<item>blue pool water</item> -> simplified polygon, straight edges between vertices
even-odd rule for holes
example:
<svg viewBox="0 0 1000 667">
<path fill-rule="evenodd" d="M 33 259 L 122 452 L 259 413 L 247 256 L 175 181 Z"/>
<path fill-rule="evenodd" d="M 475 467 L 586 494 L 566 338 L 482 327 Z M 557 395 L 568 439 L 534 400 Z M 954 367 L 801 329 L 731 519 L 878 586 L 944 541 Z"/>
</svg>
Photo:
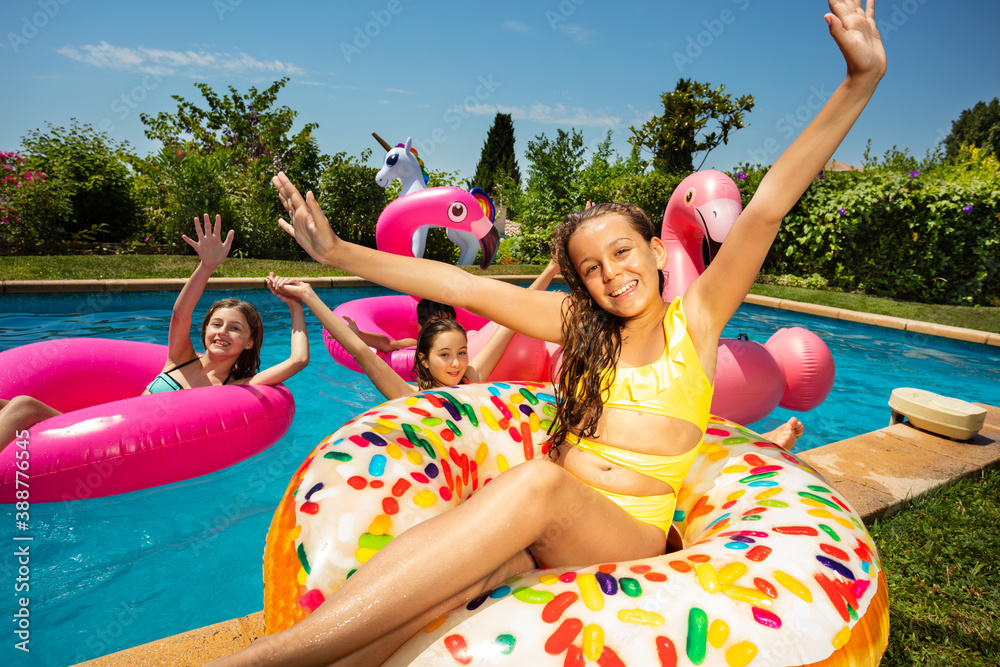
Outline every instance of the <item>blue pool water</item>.
<svg viewBox="0 0 1000 667">
<path fill-rule="evenodd" d="M 325 350 L 315 318 L 308 314 L 312 362 L 308 368 L 287 383 L 296 397 L 297 413 L 288 435 L 270 450 L 228 469 L 185 482 L 109 498 L 32 506 L 30 575 L 31 653 L 14 650 L 13 623 L 3 625 L 1 655 L 28 665 L 67 665 L 259 610 L 262 606 L 261 561 L 266 531 L 274 509 L 296 467 L 317 442 L 349 418 L 382 400 L 366 378 L 333 364 Z M 887 398 L 894 387 L 914 386 L 969 400 L 1000 405 L 1000 349 L 748 305 L 743 306 L 724 334 L 731 338 L 742 332 L 762 343 L 781 326 L 804 326 L 817 332 L 831 348 L 837 365 L 837 380 L 831 397 L 819 408 L 804 415 L 780 409 L 752 427 L 766 431 L 795 413 L 806 423 L 807 433 L 796 449 L 806 449 L 882 427 L 888 422 Z M 164 343 L 175 293 L 130 293 L 60 296 L 0 295 L 0 351 L 50 337 L 91 336 Z M 225 293 L 249 300 L 261 309 L 267 331 L 263 353 L 265 366 L 281 360 L 289 349 L 288 309 L 264 290 Z M 11 613 L 18 608 L 14 588 L 18 565 L 13 555 L 14 511 L 10 506 L 2 513 L 9 554 L 0 560 L 0 580 L 10 587 L 5 608 Z M 319 290 L 329 305 L 386 292 L 375 288 Z M 208 294 L 198 306 L 201 313 L 218 294 Z"/>
</svg>

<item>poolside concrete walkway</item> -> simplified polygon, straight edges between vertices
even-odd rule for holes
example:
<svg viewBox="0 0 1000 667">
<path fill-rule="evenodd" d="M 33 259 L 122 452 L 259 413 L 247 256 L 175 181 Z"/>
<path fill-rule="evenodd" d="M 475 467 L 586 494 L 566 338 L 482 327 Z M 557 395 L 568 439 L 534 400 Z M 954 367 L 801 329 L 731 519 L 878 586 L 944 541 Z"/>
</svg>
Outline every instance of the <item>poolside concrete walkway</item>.
<svg viewBox="0 0 1000 667">
<path fill-rule="evenodd" d="M 896 512 L 905 501 L 1000 464 L 1000 407 L 978 404 L 987 409 L 985 426 L 971 441 L 958 442 L 920 430 L 907 423 L 898 424 L 804 452 L 800 457 L 818 470 L 858 512 L 866 523 Z M 232 654 L 263 634 L 263 611 L 170 637 L 79 664 L 90 667 L 198 666 L 218 657 Z M 886 423 L 891 412 L 886 405 Z"/>
</svg>

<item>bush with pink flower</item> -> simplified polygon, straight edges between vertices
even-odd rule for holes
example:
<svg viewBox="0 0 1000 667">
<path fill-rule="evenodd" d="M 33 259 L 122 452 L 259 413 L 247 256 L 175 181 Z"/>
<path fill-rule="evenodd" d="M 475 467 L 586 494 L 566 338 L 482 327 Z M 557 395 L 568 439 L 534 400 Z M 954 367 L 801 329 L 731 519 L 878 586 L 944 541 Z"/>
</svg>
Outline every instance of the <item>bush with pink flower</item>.
<svg viewBox="0 0 1000 667">
<path fill-rule="evenodd" d="M 43 243 L 59 236 L 62 232 L 62 223 L 70 214 L 69 200 L 59 183 L 51 181 L 44 172 L 33 170 L 26 166 L 26 159 L 17 152 L 0 151 L 0 241 L 19 247 Z"/>
</svg>

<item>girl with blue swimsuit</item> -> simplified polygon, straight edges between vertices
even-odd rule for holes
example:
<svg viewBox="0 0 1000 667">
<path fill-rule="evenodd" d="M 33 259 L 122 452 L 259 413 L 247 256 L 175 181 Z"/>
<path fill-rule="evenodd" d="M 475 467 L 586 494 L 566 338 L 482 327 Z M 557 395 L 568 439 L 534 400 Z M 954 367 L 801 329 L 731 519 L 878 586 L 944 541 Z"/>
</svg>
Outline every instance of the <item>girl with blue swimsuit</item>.
<svg viewBox="0 0 1000 667">
<path fill-rule="evenodd" d="M 202 322 L 201 337 L 206 353 L 200 356 L 195 352 L 190 335 L 193 310 L 214 270 L 228 255 L 235 232 L 230 230 L 225 240 L 221 240 L 221 216 L 216 216 L 214 230 L 205 214 L 204 226 L 195 218 L 197 240 L 182 237 L 198 254 L 200 263 L 179 294 L 173 308 L 168 337 L 168 357 L 163 371 L 150 382 L 142 395 L 189 388 L 229 384 L 250 384 L 273 385 L 284 381 L 306 366 L 309 359 L 308 343 L 302 303 L 292 295 L 276 293 L 269 277 L 268 286 L 277 297 L 289 305 L 292 324 L 291 349 L 288 359 L 263 371 L 259 371 L 263 326 L 257 310 L 248 303 L 234 299 L 224 299 L 213 303 Z M 16 396 L 8 400 L 0 399 L 0 450 L 13 440 L 17 434 L 44 420 L 62 413 L 31 396 Z"/>
<path fill-rule="evenodd" d="M 212 304 L 202 321 L 201 340 L 205 350 L 204 356 L 196 353 L 190 335 L 193 311 L 215 269 L 228 255 L 235 232 L 230 229 L 224 241 L 221 237 L 221 217 L 216 215 L 214 230 L 206 213 L 203 224 L 195 217 L 196 241 L 184 235 L 183 239 L 195 249 L 201 261 L 175 301 L 168 336 L 168 354 L 164 370 L 151 381 L 142 395 L 182 389 L 230 384 L 273 385 L 286 380 L 304 368 L 309 360 L 308 342 L 302 303 L 294 296 L 278 292 L 274 287 L 274 273 L 268 277 L 267 283 L 273 294 L 288 305 L 292 324 L 291 351 L 287 359 L 265 370 L 260 370 L 260 350 L 263 340 L 263 325 L 260 315 L 251 304 L 235 299 L 222 299 Z"/>
<path fill-rule="evenodd" d="M 279 223 L 314 259 L 400 291 L 465 308 L 528 336 L 561 344 L 564 352 L 557 389 L 560 399 L 552 441 L 552 460 L 533 459 L 510 468 L 461 504 L 396 536 L 301 622 L 281 633 L 263 636 L 241 652 L 213 663 L 221 665 L 378 665 L 429 622 L 515 576 L 536 568 L 630 561 L 664 554 L 669 547 L 662 519 L 620 500 L 672 495 L 705 431 L 722 330 L 748 293 L 786 215 L 833 154 L 871 98 L 887 66 L 874 15 L 874 0 L 830 0 L 825 22 L 846 63 L 847 76 L 811 122 L 769 170 L 712 263 L 679 300 L 669 304 L 660 297 L 666 248 L 643 211 L 629 205 L 607 204 L 569 215 L 553 235 L 553 251 L 570 288 L 569 294 L 527 290 L 435 262 L 380 253 L 337 239 L 311 192 L 304 199 L 283 173 L 273 179 L 290 219 Z"/>
</svg>

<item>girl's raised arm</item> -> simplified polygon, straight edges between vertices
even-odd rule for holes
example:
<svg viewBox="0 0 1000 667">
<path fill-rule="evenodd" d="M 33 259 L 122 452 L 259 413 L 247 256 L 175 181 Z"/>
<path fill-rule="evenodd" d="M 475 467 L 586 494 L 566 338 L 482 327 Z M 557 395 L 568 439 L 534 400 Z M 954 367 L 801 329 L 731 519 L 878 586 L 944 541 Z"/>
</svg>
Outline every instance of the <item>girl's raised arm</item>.
<svg viewBox="0 0 1000 667">
<path fill-rule="evenodd" d="M 273 283 L 276 278 L 272 272 L 267 279 L 267 285 L 274 295 L 288 305 L 290 313 L 292 333 L 289 358 L 252 376 L 247 383 L 253 385 L 274 385 L 285 381 L 306 367 L 310 357 L 307 330 L 304 317 L 302 302 L 296 297 L 287 294 L 276 288 Z"/>
<path fill-rule="evenodd" d="M 234 235 L 234 230 L 229 230 L 224 242 L 221 237 L 221 216 L 216 215 L 213 230 L 208 214 L 205 213 L 203 227 L 196 216 L 194 219 L 197 241 L 192 240 L 186 235 L 182 235 L 183 240 L 194 248 L 200 259 L 199 264 L 180 292 L 173 307 L 168 336 L 168 359 L 165 367 L 181 364 L 193 358 L 196 353 L 191 341 L 191 324 L 193 312 L 215 268 L 225 260 L 230 250 Z"/>
<path fill-rule="evenodd" d="M 867 7 L 862 7 L 862 0 L 828 0 L 831 12 L 824 16 L 830 33 L 843 55 L 847 66 L 846 78 L 803 132 L 773 165 L 761 182 L 754 196 L 736 222 L 716 258 L 685 295 L 685 308 L 698 313 L 695 334 L 717 337 L 750 289 L 776 236 L 782 219 L 795 204 L 833 154 L 869 101 L 886 70 L 886 57 L 874 17 L 874 0 L 867 0 Z"/>
<path fill-rule="evenodd" d="M 277 278 L 272 275 L 268 282 L 275 293 L 289 295 L 297 299 L 310 308 L 322 325 L 359 365 L 379 391 L 388 400 L 414 394 L 414 388 L 403 380 L 387 363 L 376 354 L 342 321 L 329 308 L 315 293 L 310 285 L 291 278 Z"/>
<path fill-rule="evenodd" d="M 485 277 L 472 275 L 457 267 L 429 260 L 394 255 L 356 245 L 339 239 L 310 191 L 304 199 L 282 172 L 272 179 L 282 203 L 289 213 L 290 221 L 279 220 L 279 224 L 316 260 L 336 267 L 395 290 L 466 309 L 531 337 L 561 343 L 561 305 L 565 296 L 559 293 L 529 290 Z"/>
<path fill-rule="evenodd" d="M 496 366 L 506 351 L 513 337 L 515 332 L 509 328 L 500 326 L 491 336 L 487 343 L 470 363 L 470 369 L 475 372 L 475 377 L 468 378 L 473 382 L 486 382 Z M 551 259 L 549 263 L 527 289 L 530 290 L 545 291 L 559 270 L 559 264 Z"/>
</svg>

